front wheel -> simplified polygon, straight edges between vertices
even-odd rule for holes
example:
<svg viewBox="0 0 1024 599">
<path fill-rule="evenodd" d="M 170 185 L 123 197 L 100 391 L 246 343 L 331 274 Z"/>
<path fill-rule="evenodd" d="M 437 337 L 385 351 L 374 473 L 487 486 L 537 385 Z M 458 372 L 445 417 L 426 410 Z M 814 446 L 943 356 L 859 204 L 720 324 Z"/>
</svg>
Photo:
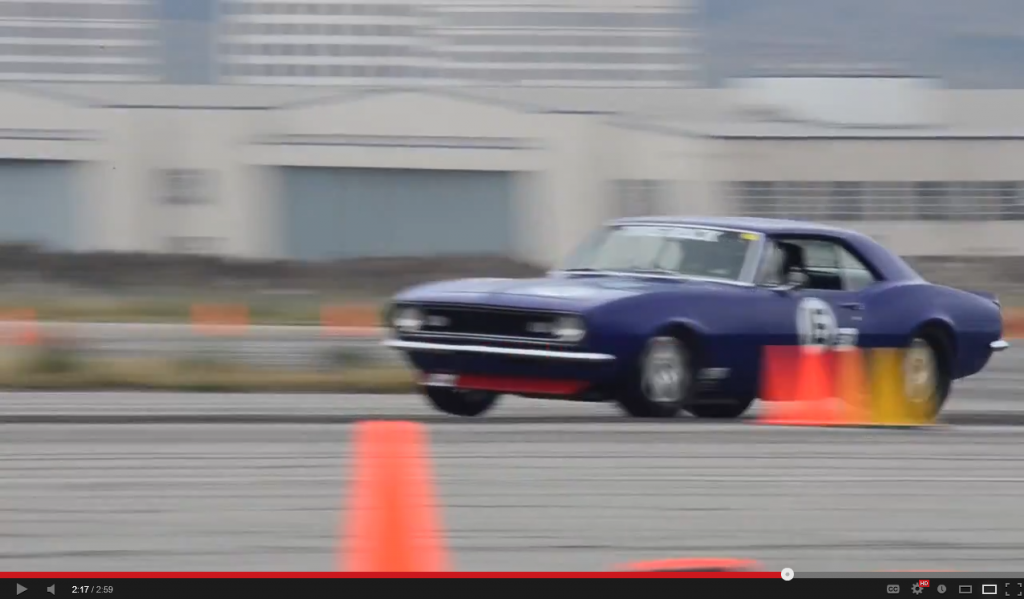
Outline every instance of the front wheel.
<svg viewBox="0 0 1024 599">
<path fill-rule="evenodd" d="M 479 416 L 490 410 L 496 403 L 499 398 L 498 394 L 493 392 L 474 390 L 463 390 L 444 387 L 424 386 L 422 389 L 429 402 L 438 410 L 452 415 L 466 417 L 474 417 Z"/>
<path fill-rule="evenodd" d="M 629 416 L 647 418 L 669 418 L 678 415 L 691 395 L 693 387 L 693 361 L 689 349 L 683 341 L 674 337 L 658 336 L 649 341 L 633 374 L 618 398 L 619 405 Z"/>
</svg>

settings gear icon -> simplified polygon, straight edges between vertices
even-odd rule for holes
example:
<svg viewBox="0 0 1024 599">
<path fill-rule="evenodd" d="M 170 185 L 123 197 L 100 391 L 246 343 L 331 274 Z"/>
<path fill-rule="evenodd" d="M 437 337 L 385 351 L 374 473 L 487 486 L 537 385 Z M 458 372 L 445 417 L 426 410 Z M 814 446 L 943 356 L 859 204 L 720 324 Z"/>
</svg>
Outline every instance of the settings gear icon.
<svg viewBox="0 0 1024 599">
<path fill-rule="evenodd" d="M 921 587 L 919 583 L 915 582 L 912 587 L 912 590 L 915 595 L 919 595 L 923 592 L 923 588 Z"/>
</svg>

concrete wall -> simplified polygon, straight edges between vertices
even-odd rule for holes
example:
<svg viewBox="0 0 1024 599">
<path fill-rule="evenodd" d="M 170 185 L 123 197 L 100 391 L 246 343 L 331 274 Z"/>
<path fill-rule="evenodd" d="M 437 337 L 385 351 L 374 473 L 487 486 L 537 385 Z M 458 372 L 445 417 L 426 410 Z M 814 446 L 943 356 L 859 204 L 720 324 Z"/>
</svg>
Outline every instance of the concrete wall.
<svg viewBox="0 0 1024 599">
<path fill-rule="evenodd" d="M 741 180 L 798 181 L 1024 181 L 1024 138 L 993 130 L 967 138 L 962 135 L 926 138 L 905 132 L 882 138 L 840 139 L 811 135 L 769 136 L 722 134 L 713 125 L 664 127 L 588 111 L 568 111 L 424 92 L 353 94 L 277 108 L 250 103 L 244 109 L 227 106 L 92 106 L 75 99 L 57 99 L 0 89 L 0 158 L 82 160 L 87 171 L 79 228 L 84 250 L 167 251 L 175 238 L 209 241 L 204 249 L 239 257 L 272 258 L 281 257 L 281 185 L 275 166 L 302 166 L 514 171 L 518 174 L 515 196 L 518 237 L 515 257 L 547 265 L 559 261 L 597 225 L 616 214 L 615 182 L 635 180 L 657 181 L 669 192 L 663 211 L 678 214 L 728 214 L 736 210 L 724 189 L 727 182 Z M 894 222 L 842 222 L 876 236 L 907 255 L 985 254 L 1024 255 L 1024 222 Z M 188 205 L 162 203 L 158 177 L 167 169 L 207 171 L 212 175 L 209 201 Z M 970 98 L 960 93 L 951 109 L 960 123 L 992 124 L 991 118 L 968 118 Z M 989 94 L 978 105 L 1008 107 Z"/>
</svg>

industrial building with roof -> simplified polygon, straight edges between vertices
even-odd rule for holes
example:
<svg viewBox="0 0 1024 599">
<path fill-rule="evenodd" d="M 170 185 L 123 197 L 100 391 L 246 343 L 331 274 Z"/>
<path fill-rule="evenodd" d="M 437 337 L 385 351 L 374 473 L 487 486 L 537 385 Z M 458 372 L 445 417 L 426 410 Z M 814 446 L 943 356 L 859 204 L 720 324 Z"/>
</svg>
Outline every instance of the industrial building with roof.
<svg viewBox="0 0 1024 599">
<path fill-rule="evenodd" d="M 447 90 L 434 87 L 346 90 L 305 87 L 40 84 L 0 87 L 0 242 L 32 242 L 56 249 L 197 252 L 256 258 L 315 259 L 397 255 L 502 254 L 542 264 L 555 264 L 592 229 L 612 217 L 652 214 L 781 216 L 826 222 L 863 231 L 907 256 L 1024 254 L 1024 90 L 950 90 L 929 79 L 850 77 L 761 77 L 719 89 L 606 90 L 506 87 Z"/>
</svg>

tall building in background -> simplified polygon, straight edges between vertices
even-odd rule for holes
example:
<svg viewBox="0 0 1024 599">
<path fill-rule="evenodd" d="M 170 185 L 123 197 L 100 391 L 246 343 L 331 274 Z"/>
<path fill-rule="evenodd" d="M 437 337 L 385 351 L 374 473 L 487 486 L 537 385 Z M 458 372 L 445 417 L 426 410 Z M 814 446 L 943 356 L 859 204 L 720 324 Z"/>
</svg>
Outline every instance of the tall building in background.
<svg viewBox="0 0 1024 599">
<path fill-rule="evenodd" d="M 0 0 L 0 81 L 23 81 L 142 82 L 160 80 L 157 17 L 153 0 Z"/>
<path fill-rule="evenodd" d="M 531 3 L 527 0 L 219 0 L 0 0 L 0 81 L 134 82 L 381 86 L 418 84 L 661 87 L 691 84 L 699 60 L 688 37 L 695 34 L 687 24 L 687 0 L 550 0 Z"/>
<path fill-rule="evenodd" d="M 690 19 L 688 5 L 679 0 L 561 0 L 537 3 L 526 0 L 440 0 L 435 10 L 435 32 L 443 51 L 443 72 L 446 79 L 463 83 L 631 87 L 663 87 L 689 84 L 697 70 L 692 33 L 685 25 Z"/>
<path fill-rule="evenodd" d="M 685 3 L 680 0 L 553 0 L 530 3 L 525 0 L 369 0 L 362 3 L 342 0 L 322 0 L 318 2 L 223 0 L 221 30 L 221 77 L 224 82 L 254 84 L 340 85 L 437 84 L 451 85 L 670 86 L 689 84 L 695 60 L 687 36 Z"/>
<path fill-rule="evenodd" d="M 158 8 L 160 52 L 160 77 L 162 82 L 174 84 L 207 84 L 216 82 L 218 73 L 217 41 L 219 32 L 218 21 L 220 0 L 153 0 Z"/>
<path fill-rule="evenodd" d="M 429 37 L 423 34 L 429 29 L 429 4 L 393 0 L 366 0 L 359 2 L 336 0 L 321 0 L 317 2 L 236 0 L 223 0 L 220 45 L 220 79 L 226 83 L 255 84 L 326 85 L 377 85 L 402 84 L 433 79 L 438 65 L 438 57 Z"/>
</svg>

